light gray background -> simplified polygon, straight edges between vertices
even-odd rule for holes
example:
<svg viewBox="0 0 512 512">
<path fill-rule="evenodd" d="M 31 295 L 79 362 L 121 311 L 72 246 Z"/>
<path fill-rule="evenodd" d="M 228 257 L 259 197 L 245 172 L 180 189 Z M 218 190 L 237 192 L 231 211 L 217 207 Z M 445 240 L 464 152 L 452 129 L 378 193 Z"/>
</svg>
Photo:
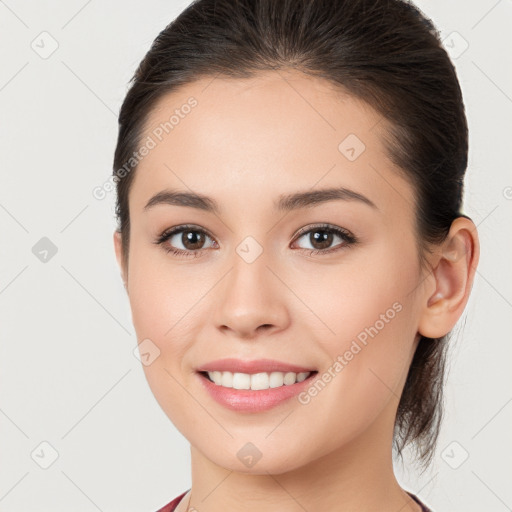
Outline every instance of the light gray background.
<svg viewBox="0 0 512 512">
<path fill-rule="evenodd" d="M 160 409 L 147 384 L 140 361 L 132 354 L 136 344 L 130 311 L 113 252 L 114 194 L 101 201 L 92 197 L 92 189 L 109 178 L 117 132 L 117 114 L 130 78 L 155 37 L 189 2 L 185 1 L 28 1 L 0 0 L 0 220 L 1 224 L 0 311 L 0 511 L 154 511 L 190 486 L 189 445 Z M 453 343 L 447 390 L 447 414 L 432 468 L 420 476 L 412 465 L 408 471 L 397 465 L 397 475 L 405 488 L 418 494 L 435 512 L 500 512 L 512 509 L 511 462 L 512 403 L 510 321 L 512 309 L 511 266 L 512 182 L 511 170 L 512 78 L 509 55 L 512 44 L 512 1 L 506 0 L 465 1 L 423 0 L 417 4 L 434 20 L 451 52 L 463 88 L 470 130 L 470 156 L 464 209 L 477 223 L 483 252 L 471 298 Z M 45 236 L 58 248 L 44 263 L 31 250 Z M 46 470 L 40 466 L 52 463 L 52 446 L 59 456 Z M 59 47 L 48 57 L 53 44 Z"/>
</svg>

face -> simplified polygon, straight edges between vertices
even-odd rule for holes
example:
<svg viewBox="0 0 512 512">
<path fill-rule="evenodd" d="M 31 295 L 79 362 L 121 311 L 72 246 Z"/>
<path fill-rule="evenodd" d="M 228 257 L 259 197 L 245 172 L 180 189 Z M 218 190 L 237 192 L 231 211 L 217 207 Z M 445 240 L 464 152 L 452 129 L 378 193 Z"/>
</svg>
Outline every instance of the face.
<svg viewBox="0 0 512 512">
<path fill-rule="evenodd" d="M 387 124 L 372 108 L 322 81 L 293 72 L 267 73 L 245 80 L 204 78 L 164 97 L 149 117 L 142 140 L 151 148 L 139 163 L 129 196 L 131 226 L 128 265 L 124 270 L 138 343 L 149 353 L 143 368 L 152 392 L 168 417 L 197 450 L 213 463 L 229 469 L 251 473 L 279 473 L 298 468 L 319 457 L 391 433 L 395 412 L 417 340 L 422 278 L 415 241 L 413 188 L 389 161 L 382 140 Z M 209 382 L 198 371 L 210 362 L 226 358 L 250 361 L 267 358 L 315 372 L 304 381 L 264 391 L 224 389 L 218 402 L 207 389 L 223 387 Z M 199 207 L 199 201 L 160 194 L 173 191 L 210 198 Z M 254 468 L 243 462 L 243 450 L 263 455 Z M 175 112 L 172 129 L 161 129 Z M 328 189 L 337 189 L 341 193 L 320 193 Z M 253 396 L 237 403 L 236 396 Z"/>
</svg>

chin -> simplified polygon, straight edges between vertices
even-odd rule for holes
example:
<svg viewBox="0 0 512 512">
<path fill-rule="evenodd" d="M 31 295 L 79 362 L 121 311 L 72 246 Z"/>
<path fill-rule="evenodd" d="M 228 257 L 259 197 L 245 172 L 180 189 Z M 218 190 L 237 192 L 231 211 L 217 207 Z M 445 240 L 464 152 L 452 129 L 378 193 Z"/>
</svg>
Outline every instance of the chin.
<svg viewBox="0 0 512 512">
<path fill-rule="evenodd" d="M 270 447 L 259 450 L 249 442 L 239 443 L 241 447 L 223 449 L 221 453 L 208 453 L 208 451 L 203 451 L 203 455 L 216 465 L 231 471 L 238 473 L 250 475 L 266 475 L 270 474 L 275 475 L 286 473 L 301 467 L 308 462 L 302 458 L 297 457 L 297 453 L 277 452 Z M 233 450 L 234 456 L 227 456 L 225 452 L 231 452 Z"/>
</svg>

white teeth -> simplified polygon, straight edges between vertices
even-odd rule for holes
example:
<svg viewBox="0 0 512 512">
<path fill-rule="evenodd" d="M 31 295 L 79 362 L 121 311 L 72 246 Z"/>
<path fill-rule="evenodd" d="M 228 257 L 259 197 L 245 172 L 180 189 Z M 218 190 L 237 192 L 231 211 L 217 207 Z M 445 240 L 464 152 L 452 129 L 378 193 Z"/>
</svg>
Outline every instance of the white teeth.
<svg viewBox="0 0 512 512">
<path fill-rule="evenodd" d="M 251 378 L 248 374 L 238 373 L 234 373 L 233 376 L 232 383 L 232 387 L 236 389 L 250 389 L 251 387 Z"/>
<path fill-rule="evenodd" d="M 279 387 L 285 385 L 291 385 L 295 383 L 304 381 L 312 372 L 305 372 L 298 373 L 290 372 L 274 372 L 268 373 L 264 372 L 255 374 L 236 373 L 228 372 L 214 371 L 208 373 L 209 378 L 216 384 L 224 387 L 242 390 L 246 389 L 257 390 L 262 390 Z"/>
<path fill-rule="evenodd" d="M 213 371 L 215 372 L 208 372 L 208 374 L 210 378 L 215 384 L 220 385 L 222 384 L 222 372 L 218 371 Z"/>
<path fill-rule="evenodd" d="M 269 377 L 267 373 L 257 373 L 259 374 L 255 374 L 251 375 L 250 379 L 251 383 L 251 386 L 250 386 L 252 390 L 261 390 L 268 389 L 269 385 Z"/>
<path fill-rule="evenodd" d="M 301 382 L 307 378 L 311 373 L 312 372 L 302 372 L 297 374 L 297 382 Z"/>
</svg>

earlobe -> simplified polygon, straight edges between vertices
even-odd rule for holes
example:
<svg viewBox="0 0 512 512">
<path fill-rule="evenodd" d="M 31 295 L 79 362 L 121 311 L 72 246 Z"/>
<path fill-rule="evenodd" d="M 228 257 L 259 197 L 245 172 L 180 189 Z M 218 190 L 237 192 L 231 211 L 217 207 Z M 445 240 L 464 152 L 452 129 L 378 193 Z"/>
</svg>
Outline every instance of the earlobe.
<svg viewBox="0 0 512 512">
<path fill-rule="evenodd" d="M 435 290 L 425 294 L 425 302 L 417 331 L 422 335 L 431 338 L 439 338 L 451 331 L 462 314 L 469 298 L 479 257 L 479 245 L 476 227 L 472 221 L 464 217 L 459 217 L 453 222 L 446 241 L 441 248 L 437 263 L 432 271 L 431 279 L 435 284 Z"/>
</svg>

